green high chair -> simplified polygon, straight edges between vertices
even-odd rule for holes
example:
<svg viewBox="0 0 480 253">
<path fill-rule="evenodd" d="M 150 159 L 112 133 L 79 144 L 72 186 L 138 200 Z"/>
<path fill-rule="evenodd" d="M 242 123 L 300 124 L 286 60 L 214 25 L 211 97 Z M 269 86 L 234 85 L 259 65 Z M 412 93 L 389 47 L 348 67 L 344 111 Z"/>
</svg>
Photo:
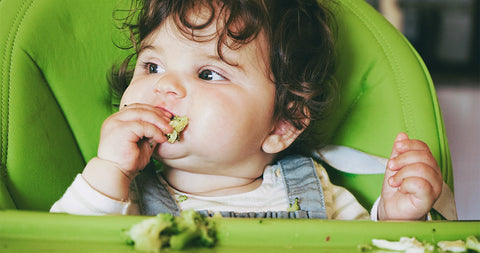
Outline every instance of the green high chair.
<svg viewBox="0 0 480 253">
<path fill-rule="evenodd" d="M 87 161 L 96 155 L 101 124 L 115 109 L 112 105 L 112 95 L 107 83 L 107 73 L 113 64 L 122 60 L 129 53 L 116 47 L 113 41 L 126 42 L 120 33 L 112 16 L 114 10 L 122 7 L 119 0 L 75 0 L 0 0 L 0 80 L 1 86 L 0 205 L 0 209 L 47 211 L 54 202 L 61 197 L 76 175 L 82 171 Z M 377 12 L 362 0 L 339 0 L 333 9 L 338 18 L 338 69 L 336 77 L 341 88 L 341 103 L 331 123 L 334 130 L 332 144 L 350 147 L 372 155 L 388 158 L 395 138 L 399 132 L 406 132 L 410 137 L 422 140 L 429 145 L 441 169 L 446 184 L 453 190 L 452 167 L 445 130 L 433 83 L 423 62 L 407 40 Z M 330 175 L 332 181 L 349 189 L 368 210 L 380 194 L 383 174 L 356 174 L 331 170 Z"/>
</svg>

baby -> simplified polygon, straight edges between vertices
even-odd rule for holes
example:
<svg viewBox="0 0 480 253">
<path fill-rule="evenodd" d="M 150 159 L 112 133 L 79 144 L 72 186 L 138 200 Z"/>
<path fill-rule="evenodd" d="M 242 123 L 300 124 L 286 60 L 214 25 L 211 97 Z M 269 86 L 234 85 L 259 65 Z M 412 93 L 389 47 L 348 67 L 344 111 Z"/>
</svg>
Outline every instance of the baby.
<svg viewBox="0 0 480 253">
<path fill-rule="evenodd" d="M 84 214 L 105 214 L 110 213 L 154 215 L 159 212 L 178 212 L 189 209 L 237 217 L 283 217 L 349 219 L 368 219 L 368 213 L 346 189 L 331 184 L 324 168 L 307 155 L 326 141 L 324 124 L 336 96 L 335 83 L 332 79 L 334 52 L 332 15 L 314 0 L 291 1 L 265 0 L 233 1 L 206 1 L 146 0 L 138 4 L 140 9 L 138 20 L 129 26 L 136 51 L 134 57 L 127 58 L 116 75 L 114 85 L 122 96 L 119 111 L 106 119 L 102 127 L 97 156 L 88 162 L 82 174 L 78 176 L 62 198 L 54 204 L 51 211 Z M 442 176 L 435 160 L 426 144 L 401 133 L 396 138 L 386 172 L 381 196 L 374 207 L 377 219 L 413 220 L 424 219 L 441 192 Z M 170 121 L 175 116 L 186 116 L 189 122 L 178 141 L 170 143 L 166 135 L 173 131 Z M 162 170 L 154 170 L 152 158 L 162 164 Z M 129 61 L 135 57 L 136 61 L 132 77 Z"/>
</svg>

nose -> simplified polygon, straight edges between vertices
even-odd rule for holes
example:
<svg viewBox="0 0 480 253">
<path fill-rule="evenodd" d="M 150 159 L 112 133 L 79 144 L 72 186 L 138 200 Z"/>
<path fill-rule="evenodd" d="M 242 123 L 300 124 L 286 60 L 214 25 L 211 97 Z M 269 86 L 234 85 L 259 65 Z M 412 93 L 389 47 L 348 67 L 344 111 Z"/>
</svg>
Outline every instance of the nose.
<svg viewBox="0 0 480 253">
<path fill-rule="evenodd" d="M 174 98 L 182 98 L 186 96 L 186 91 L 185 82 L 184 78 L 181 77 L 181 75 L 174 73 L 164 73 L 154 84 L 154 91 L 156 94 L 163 95 Z"/>
</svg>

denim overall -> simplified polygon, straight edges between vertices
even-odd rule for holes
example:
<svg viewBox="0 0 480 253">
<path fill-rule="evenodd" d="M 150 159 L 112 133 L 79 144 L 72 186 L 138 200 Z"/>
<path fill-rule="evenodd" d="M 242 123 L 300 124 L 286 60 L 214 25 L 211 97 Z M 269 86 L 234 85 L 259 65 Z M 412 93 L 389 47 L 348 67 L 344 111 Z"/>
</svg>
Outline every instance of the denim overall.
<svg viewBox="0 0 480 253">
<path fill-rule="evenodd" d="M 294 205 L 296 199 L 297 199 L 300 210 L 290 212 L 286 210 L 285 211 L 249 212 L 242 213 L 236 212 L 218 212 L 224 217 L 259 218 L 308 218 L 327 219 L 323 193 L 321 185 L 313 160 L 310 158 L 299 156 L 288 156 L 279 161 L 277 165 L 281 170 L 281 174 L 284 182 L 289 204 Z M 176 215 L 180 215 L 180 209 L 172 196 L 158 178 L 154 167 L 151 163 L 136 177 L 134 186 L 137 190 L 140 212 L 144 215 L 155 215 L 159 213 L 169 213 Z M 212 212 L 206 210 L 198 212 L 212 217 Z"/>
</svg>

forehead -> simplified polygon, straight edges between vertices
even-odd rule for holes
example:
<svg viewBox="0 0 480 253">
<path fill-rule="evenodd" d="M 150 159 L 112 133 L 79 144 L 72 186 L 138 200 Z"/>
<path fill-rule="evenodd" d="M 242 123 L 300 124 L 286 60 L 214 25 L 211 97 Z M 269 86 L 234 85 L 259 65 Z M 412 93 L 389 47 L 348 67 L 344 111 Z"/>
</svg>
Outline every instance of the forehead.
<svg viewBox="0 0 480 253">
<path fill-rule="evenodd" d="M 187 39 L 196 42 L 209 42 L 214 41 L 217 45 L 216 50 L 222 60 L 227 60 L 222 54 L 227 51 L 234 51 L 243 47 L 253 41 L 257 37 L 259 33 L 263 33 L 263 22 L 261 22 L 265 17 L 258 12 L 258 2 L 247 8 L 242 8 L 238 11 L 238 7 L 243 5 L 236 2 L 226 2 L 215 0 L 211 1 L 201 0 L 199 1 L 186 1 L 186 4 L 181 4 L 174 8 L 168 11 L 154 8 L 158 12 L 149 14 L 153 26 L 149 27 L 175 27 L 182 36 Z M 254 43 L 256 47 L 262 47 L 261 52 L 267 52 L 267 41 L 264 37 Z M 151 43 L 152 34 L 157 33 L 158 28 L 149 32 L 141 41 L 140 45 Z M 233 11 L 229 11 L 231 7 Z M 175 26 L 171 26 L 172 22 Z"/>
<path fill-rule="evenodd" d="M 264 33 L 260 32 L 256 38 L 248 43 L 237 46 L 231 46 L 230 41 L 222 42 L 218 31 L 222 29 L 222 23 L 218 22 L 211 22 L 208 26 L 188 32 L 185 31 L 183 27 L 179 27 L 178 22 L 174 21 L 174 17 L 168 17 L 165 21 L 144 39 L 141 44 L 140 55 L 144 49 L 153 47 L 158 48 L 164 51 L 169 51 L 176 48 L 187 48 L 195 51 L 197 55 L 207 56 L 210 58 L 215 58 L 227 64 L 244 68 L 244 65 L 256 65 L 257 68 L 261 66 L 263 70 L 267 69 L 268 63 L 268 48 Z M 200 24 L 206 16 L 202 12 L 196 11 L 191 13 L 189 18 Z"/>
</svg>

